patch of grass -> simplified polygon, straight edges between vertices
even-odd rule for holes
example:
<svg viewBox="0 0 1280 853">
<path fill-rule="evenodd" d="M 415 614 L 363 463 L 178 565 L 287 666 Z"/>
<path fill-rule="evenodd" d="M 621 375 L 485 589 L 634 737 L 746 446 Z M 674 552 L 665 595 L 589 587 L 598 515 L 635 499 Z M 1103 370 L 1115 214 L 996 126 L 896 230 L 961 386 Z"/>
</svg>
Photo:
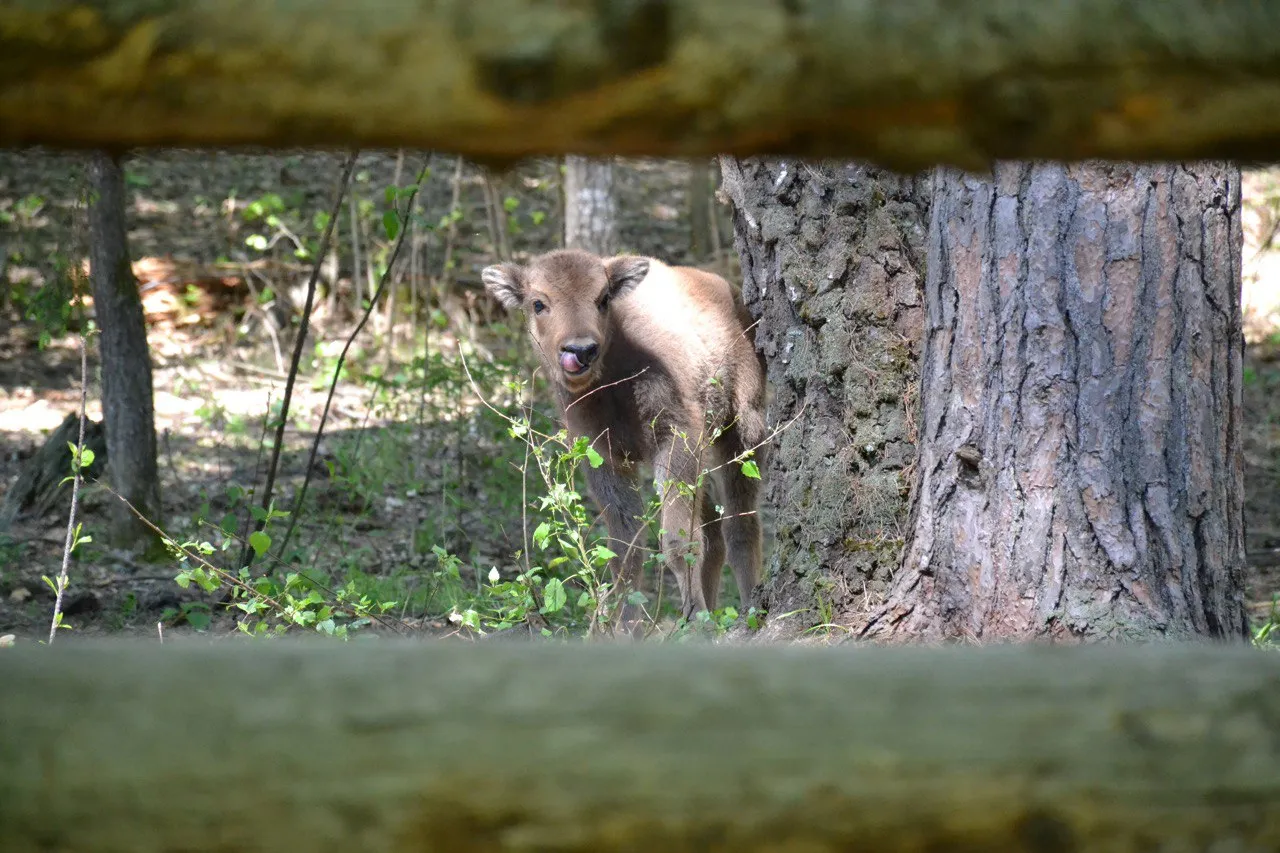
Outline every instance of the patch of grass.
<svg viewBox="0 0 1280 853">
<path fill-rule="evenodd" d="M 1280 649 L 1280 595 L 1273 595 L 1270 610 L 1266 618 L 1252 629 L 1252 643 L 1257 647 L 1275 649 Z"/>
</svg>

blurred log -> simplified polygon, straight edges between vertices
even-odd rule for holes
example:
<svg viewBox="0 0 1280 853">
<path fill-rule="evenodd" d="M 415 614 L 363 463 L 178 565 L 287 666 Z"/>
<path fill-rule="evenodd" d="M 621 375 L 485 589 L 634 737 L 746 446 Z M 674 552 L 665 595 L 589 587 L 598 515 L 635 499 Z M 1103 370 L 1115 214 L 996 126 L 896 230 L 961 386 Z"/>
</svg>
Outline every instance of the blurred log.
<svg viewBox="0 0 1280 853">
<path fill-rule="evenodd" d="M 148 851 L 715 850 L 1280 850 L 1280 656 L 1249 649 L 1188 646 L 827 649 L 355 643 L 349 645 L 76 643 L 70 636 L 54 648 L 0 649 L 0 822 L 5 850 Z"/>
<path fill-rule="evenodd" d="M 800 156 L 874 160 L 903 172 L 942 162 L 984 169 L 991 159 L 1275 159 L 1280 148 L 1280 3 L 1251 0 L 826 0 L 602 0 L 587 4 L 527 0 L 0 0 L 0 144 L 119 148 L 133 146 L 388 146 L 448 150 L 497 165 L 535 154 L 703 156 L 779 152 Z"/>
</svg>

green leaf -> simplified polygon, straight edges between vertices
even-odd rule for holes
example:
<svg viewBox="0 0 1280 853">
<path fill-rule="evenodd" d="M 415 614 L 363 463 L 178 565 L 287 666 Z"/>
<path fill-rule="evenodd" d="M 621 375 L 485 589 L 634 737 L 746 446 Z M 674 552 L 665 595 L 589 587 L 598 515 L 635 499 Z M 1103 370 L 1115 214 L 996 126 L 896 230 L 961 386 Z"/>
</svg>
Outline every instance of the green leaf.
<svg viewBox="0 0 1280 853">
<path fill-rule="evenodd" d="M 754 479 L 760 479 L 760 473 L 757 465 L 753 460 L 744 461 L 741 469 L 744 476 Z"/>
<path fill-rule="evenodd" d="M 270 548 L 271 542 L 271 537 L 264 531 L 256 531 L 249 536 L 249 543 L 259 558 Z"/>
<path fill-rule="evenodd" d="M 592 468 L 599 468 L 603 461 L 603 457 L 592 447 L 588 446 L 586 449 L 586 457 Z"/>
<path fill-rule="evenodd" d="M 191 602 L 183 605 L 183 615 L 190 626 L 197 631 L 202 631 L 208 628 L 211 623 L 211 615 L 208 610 L 208 606 L 199 602 Z"/>
<path fill-rule="evenodd" d="M 258 251 L 263 251 L 267 248 L 268 244 L 266 237 L 260 234 L 254 234 L 246 238 L 245 242 L 247 246 Z"/>
<path fill-rule="evenodd" d="M 383 216 L 383 225 L 389 240 L 395 240 L 400 232 L 401 225 L 399 217 L 395 210 L 386 210 Z"/>
<path fill-rule="evenodd" d="M 566 602 L 566 594 L 561 579 L 553 578 L 547 581 L 544 591 L 544 605 L 539 612 L 546 613 L 555 613 L 562 609 Z"/>
<path fill-rule="evenodd" d="M 533 534 L 533 538 L 536 545 L 541 548 L 545 548 L 547 540 L 550 534 L 550 523 L 544 521 L 536 528 Z"/>
</svg>

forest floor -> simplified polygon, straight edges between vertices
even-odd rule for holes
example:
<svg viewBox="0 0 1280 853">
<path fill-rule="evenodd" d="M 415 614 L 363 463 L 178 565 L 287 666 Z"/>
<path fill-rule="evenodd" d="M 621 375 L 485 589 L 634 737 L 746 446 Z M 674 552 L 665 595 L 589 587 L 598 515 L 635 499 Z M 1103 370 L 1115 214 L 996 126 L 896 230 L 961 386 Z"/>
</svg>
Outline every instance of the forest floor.
<svg viewBox="0 0 1280 853">
<path fill-rule="evenodd" d="M 285 430 L 277 505 L 289 506 L 310 469 L 308 509 L 294 538 L 334 586 L 355 577 L 374 600 L 399 602 L 387 616 L 414 632 L 454 633 L 449 616 L 495 566 L 507 577 L 518 569 L 511 556 L 528 541 L 527 497 L 545 489 L 501 415 L 483 405 L 477 390 L 503 411 L 513 411 L 506 381 L 528 376 L 518 340 L 479 288 L 479 272 L 504 242 L 513 254 L 550 249 L 561 226 L 558 172 L 549 162 L 527 164 L 487 186 L 481 172 L 451 157 L 410 153 L 399 163 L 393 154 L 367 153 L 359 162 L 354 205 L 340 215 L 334 265 L 328 268 Z M 327 153 L 239 154 L 168 151 L 129 160 L 130 245 L 144 298 L 152 350 L 165 531 L 178 541 L 216 541 L 225 515 L 245 514 L 263 480 L 270 444 L 265 415 L 281 398 L 293 336 L 277 327 L 273 301 L 300 306 L 308 265 L 292 256 L 296 240 L 314 239 L 336 189 L 340 157 Z M 45 438 L 80 403 L 79 335 L 56 330 L 42 347 L 39 328 L 22 314 L 41 311 L 38 294 L 59 268 L 84 254 L 83 171 L 78 157 L 41 152 L 0 152 L 0 497 Z M 1270 174 L 1246 185 L 1259 201 L 1248 220 L 1247 282 L 1255 291 L 1244 377 L 1246 514 L 1252 608 L 1263 617 L 1280 583 L 1280 336 L 1268 321 L 1272 255 L 1256 249 L 1274 237 Z M 177 560 L 149 562 L 107 546 L 101 534 L 72 558 L 66 610 L 67 637 L 190 632 L 192 612 L 212 619 L 209 637 L 231 636 L 234 617 L 202 593 L 176 585 Z M 332 402 L 314 464 L 307 463 L 338 352 L 357 320 L 355 281 L 368 281 L 368 260 L 384 258 L 391 242 L 378 234 L 389 183 L 409 184 L 424 161 L 432 167 L 421 191 L 422 216 L 411 243 L 413 277 L 398 293 L 401 309 L 447 279 L 440 313 L 427 330 L 375 314 L 354 347 Z M 719 255 L 712 259 L 689 246 L 688 164 L 666 161 L 627 161 L 619 171 L 622 244 L 626 250 L 733 268 L 732 238 L 722 209 Z M 53 595 L 42 578 L 58 574 L 67 533 L 65 514 L 19 521 L 0 537 L 0 635 L 47 636 Z M 82 506 L 86 533 L 106 532 L 113 497 L 90 485 Z M 462 576 L 444 584 L 433 545 L 462 558 Z M 95 356 L 89 348 L 89 415 L 101 418 Z M 550 415 L 545 395 L 534 395 L 535 410 Z M 460 370 L 459 352 L 467 356 L 471 376 Z M 456 190 L 459 214 L 448 224 Z"/>
<path fill-rule="evenodd" d="M 492 566 L 514 575 L 513 553 L 527 541 L 521 496 L 546 491 L 534 468 L 519 469 L 524 445 L 510 437 L 506 420 L 483 405 L 478 392 L 516 414 L 502 385 L 529 376 L 521 339 L 479 287 L 479 270 L 501 251 L 519 254 L 551 249 L 562 227 L 557 167 L 548 162 L 529 163 L 487 185 L 480 171 L 449 156 L 368 153 L 358 163 L 352 203 L 339 216 L 333 267 L 326 267 L 285 430 L 275 505 L 290 507 L 304 479 L 338 353 L 358 321 L 353 279 L 372 289 L 369 259 L 384 260 L 391 243 L 381 231 L 386 185 L 411 183 L 424 162 L 431 166 L 419 197 L 419 226 L 406 247 L 415 279 L 397 293 L 401 306 L 444 293 L 429 328 L 413 327 L 401 313 L 392 327 L 379 309 L 354 343 L 329 411 L 311 472 L 306 512 L 292 541 L 305 544 L 308 562 L 333 586 L 354 576 L 375 601 L 400 600 L 389 623 L 411 630 L 452 631 L 447 616 L 468 592 L 440 582 L 436 545 L 463 559 L 462 586 L 479 589 Z M 131 158 L 125 169 L 131 200 L 129 239 L 147 317 L 152 358 L 165 532 L 177 542 L 219 541 L 218 524 L 229 512 L 243 517 L 264 481 L 271 441 L 264 416 L 282 397 L 294 336 L 276 322 L 302 304 L 309 265 L 292 257 L 296 239 L 319 238 L 318 215 L 332 204 L 342 158 L 317 152 L 281 155 L 172 151 Z M 22 318 L 68 258 L 84 256 L 83 167 L 75 156 L 36 152 L 0 152 L 0 254 L 8 261 L 9 299 L 0 306 L 0 495 L 52 430 L 80 404 L 79 335 L 56 332 L 42 347 L 39 326 Z M 77 637 L 106 633 L 168 633 L 191 630 L 177 614 L 212 597 L 174 584 L 178 561 L 151 563 L 107 546 L 101 534 L 73 557 L 65 617 Z M 57 576 L 67 532 L 65 512 L 21 520 L 0 537 L 0 635 L 47 635 L 53 592 L 42 578 Z M 626 161 L 619 171 L 620 239 L 624 250 L 692 261 L 686 206 L 688 166 L 677 162 Z M 113 496 L 89 484 L 81 509 L 87 534 L 107 532 Z M 89 417 L 101 419 L 95 348 L 89 347 Z M 217 637 L 228 635 L 234 617 L 220 607 L 203 607 Z M 544 393 L 534 401 L 535 412 L 551 413 Z M 246 245 L 260 236 L 271 247 L 262 252 Z M 471 378 L 460 366 L 459 351 L 468 355 Z M 270 297 L 292 308 L 277 314 Z"/>
</svg>

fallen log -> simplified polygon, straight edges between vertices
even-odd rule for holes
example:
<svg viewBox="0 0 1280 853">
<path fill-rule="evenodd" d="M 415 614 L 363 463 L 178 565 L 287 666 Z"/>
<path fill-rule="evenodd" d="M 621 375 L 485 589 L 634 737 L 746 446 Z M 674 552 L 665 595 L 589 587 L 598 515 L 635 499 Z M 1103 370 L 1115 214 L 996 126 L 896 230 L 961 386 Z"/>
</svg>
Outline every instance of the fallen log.
<svg viewBox="0 0 1280 853">
<path fill-rule="evenodd" d="M 601 0 L 589 4 L 525 0 L 0 0 L 0 145 L 121 148 L 136 146 L 399 146 L 447 150 L 498 165 L 536 154 L 696 155 L 769 153 L 871 160 L 905 171 L 943 162 L 984 169 L 993 158 L 1163 160 L 1205 158 L 1274 160 L 1280 147 L 1280 4 L 1255 0 L 701 0 Z"/>
<path fill-rule="evenodd" d="M 1249 649 L 1190 646 L 819 649 L 354 643 L 346 646 L 273 644 L 198 646 L 63 641 L 54 648 L 0 649 L 0 835 L 5 850 L 146 851 L 795 850 L 1280 850 L 1280 656 Z"/>
</svg>

